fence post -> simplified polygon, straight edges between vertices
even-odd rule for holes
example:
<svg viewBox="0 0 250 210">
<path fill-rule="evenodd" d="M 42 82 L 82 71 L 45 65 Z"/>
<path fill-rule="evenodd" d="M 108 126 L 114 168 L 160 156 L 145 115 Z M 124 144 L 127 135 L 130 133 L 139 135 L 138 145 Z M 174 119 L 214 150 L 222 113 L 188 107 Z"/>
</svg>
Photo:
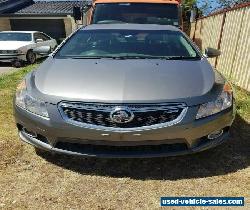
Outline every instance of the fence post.
<svg viewBox="0 0 250 210">
<path fill-rule="evenodd" d="M 223 17 L 221 28 L 220 33 L 218 44 L 217 49 L 220 50 L 221 46 L 222 39 L 223 33 L 225 22 L 226 16 L 226 12 L 224 12 Z M 218 59 L 218 57 L 216 57 L 215 64 L 215 69 L 217 67 Z"/>
<path fill-rule="evenodd" d="M 246 8 L 245 8 L 242 15 L 240 25 L 240 29 L 239 33 L 237 37 L 237 41 L 235 51 L 233 56 L 233 60 L 229 76 L 230 80 L 232 77 L 233 70 L 234 64 L 234 63 L 236 59 L 237 50 L 239 46 L 238 45 L 240 38 L 242 30 L 243 21 L 246 10 Z"/>
<path fill-rule="evenodd" d="M 195 23 L 194 34 L 192 40 L 195 41 L 195 37 L 196 33 L 197 25 L 198 20 L 196 19 Z"/>
</svg>

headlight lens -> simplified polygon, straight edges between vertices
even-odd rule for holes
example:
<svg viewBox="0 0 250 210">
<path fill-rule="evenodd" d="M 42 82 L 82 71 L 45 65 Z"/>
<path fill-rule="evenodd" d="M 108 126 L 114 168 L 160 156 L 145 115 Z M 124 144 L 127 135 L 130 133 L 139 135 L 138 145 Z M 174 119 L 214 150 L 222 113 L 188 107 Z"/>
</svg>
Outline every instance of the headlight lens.
<svg viewBox="0 0 250 210">
<path fill-rule="evenodd" d="M 34 98 L 28 94 L 26 85 L 25 80 L 18 85 L 16 93 L 16 99 L 15 101 L 17 106 L 18 106 L 30 112 L 43 117 L 48 118 L 49 118 L 48 112 L 46 108 L 46 104 L 44 102 Z"/>
<path fill-rule="evenodd" d="M 22 51 L 20 50 L 8 50 L 7 53 L 10 54 L 22 54 Z"/>
<path fill-rule="evenodd" d="M 205 104 L 200 105 L 198 112 L 196 116 L 196 119 L 198 119 L 210 116 L 211 115 L 218 113 L 232 106 L 233 102 L 233 93 L 231 85 L 228 83 L 226 83 L 221 94 L 219 96 L 215 101 L 209 102 Z"/>
<path fill-rule="evenodd" d="M 20 50 L 14 50 L 13 53 L 16 54 L 22 54 L 22 51 Z"/>
</svg>

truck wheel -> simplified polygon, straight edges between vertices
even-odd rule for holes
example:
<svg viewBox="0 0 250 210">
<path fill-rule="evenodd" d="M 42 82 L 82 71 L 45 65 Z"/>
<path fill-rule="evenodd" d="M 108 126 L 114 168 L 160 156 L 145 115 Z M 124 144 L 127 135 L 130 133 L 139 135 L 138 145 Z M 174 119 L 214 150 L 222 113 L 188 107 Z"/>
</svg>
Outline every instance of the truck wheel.
<svg viewBox="0 0 250 210">
<path fill-rule="evenodd" d="M 29 64 L 34 64 L 36 61 L 36 54 L 31 50 L 30 49 L 27 53 L 26 58 Z"/>
</svg>

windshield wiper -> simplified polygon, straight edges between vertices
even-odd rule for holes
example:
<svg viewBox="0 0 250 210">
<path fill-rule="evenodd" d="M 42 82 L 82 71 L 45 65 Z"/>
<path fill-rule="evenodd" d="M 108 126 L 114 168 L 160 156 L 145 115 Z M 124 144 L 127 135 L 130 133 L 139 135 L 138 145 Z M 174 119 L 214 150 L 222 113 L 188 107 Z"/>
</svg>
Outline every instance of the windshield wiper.
<svg viewBox="0 0 250 210">
<path fill-rule="evenodd" d="M 157 59 L 174 60 L 199 60 L 200 58 L 200 57 L 180 56 L 69 56 L 64 58 L 77 59 L 115 59 L 119 60 L 132 59 Z"/>
<path fill-rule="evenodd" d="M 118 56 L 113 58 L 117 59 L 150 59 L 153 57 L 145 56 Z"/>
<path fill-rule="evenodd" d="M 71 57 L 70 55 L 69 57 L 65 57 L 65 58 L 76 59 L 101 59 L 104 57 L 96 56 L 73 56 Z"/>
<path fill-rule="evenodd" d="M 157 57 L 141 56 L 71 56 L 73 57 L 69 56 L 71 57 L 67 57 L 65 58 L 78 59 L 106 59 L 104 58 L 109 59 L 115 59 L 119 60 L 128 59 L 150 59 L 154 58 L 154 59 Z"/>
<path fill-rule="evenodd" d="M 122 56 L 71 56 L 73 57 L 69 56 L 71 57 L 67 57 L 65 58 L 78 59 L 125 59 L 128 57 Z"/>
<path fill-rule="evenodd" d="M 173 60 L 200 60 L 200 57 L 196 56 L 197 57 L 185 56 L 167 56 L 165 57 L 159 57 L 160 59 Z"/>
</svg>

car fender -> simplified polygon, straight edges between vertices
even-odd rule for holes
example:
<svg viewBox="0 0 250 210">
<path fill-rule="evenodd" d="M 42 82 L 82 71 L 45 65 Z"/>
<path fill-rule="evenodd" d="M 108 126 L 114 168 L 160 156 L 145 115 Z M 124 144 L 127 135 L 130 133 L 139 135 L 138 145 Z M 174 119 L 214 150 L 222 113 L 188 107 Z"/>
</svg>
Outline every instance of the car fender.
<svg viewBox="0 0 250 210">
<path fill-rule="evenodd" d="M 36 48 L 36 44 L 32 43 L 27 45 L 26 45 L 19 48 L 16 50 L 21 50 L 23 54 L 23 55 L 20 56 L 20 59 L 23 60 L 27 61 L 27 60 L 26 56 L 28 51 L 31 50 L 32 50 Z"/>
</svg>

